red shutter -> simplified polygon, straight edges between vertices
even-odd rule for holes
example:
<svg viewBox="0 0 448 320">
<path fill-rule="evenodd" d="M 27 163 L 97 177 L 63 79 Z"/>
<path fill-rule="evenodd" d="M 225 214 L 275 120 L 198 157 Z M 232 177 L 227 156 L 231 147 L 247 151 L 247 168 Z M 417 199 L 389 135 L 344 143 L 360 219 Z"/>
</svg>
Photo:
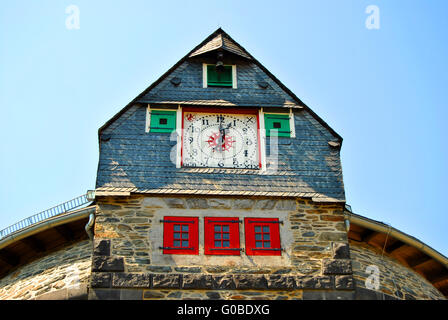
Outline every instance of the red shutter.
<svg viewBox="0 0 448 320">
<path fill-rule="evenodd" d="M 195 255 L 199 254 L 198 235 L 198 217 L 165 216 L 163 219 L 163 254 L 191 254 Z"/>
<path fill-rule="evenodd" d="M 204 253 L 208 255 L 240 255 L 239 221 L 239 219 L 235 217 L 204 217 Z"/>
<path fill-rule="evenodd" d="M 279 227 L 279 218 L 245 218 L 245 227 L 246 255 L 281 256 L 281 247 Z"/>
</svg>

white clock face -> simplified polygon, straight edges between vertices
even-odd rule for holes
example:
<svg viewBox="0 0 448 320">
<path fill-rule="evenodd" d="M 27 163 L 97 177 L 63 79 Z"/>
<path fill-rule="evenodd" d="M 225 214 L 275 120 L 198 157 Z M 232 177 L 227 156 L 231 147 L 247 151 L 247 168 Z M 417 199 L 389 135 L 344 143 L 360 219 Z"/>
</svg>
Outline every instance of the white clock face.
<svg viewBox="0 0 448 320">
<path fill-rule="evenodd" d="M 183 115 L 183 129 L 182 162 L 184 167 L 217 167 L 251 169 L 259 169 L 259 146 L 257 124 L 258 120 L 255 114 L 212 113 L 192 112 L 185 111 Z"/>
</svg>

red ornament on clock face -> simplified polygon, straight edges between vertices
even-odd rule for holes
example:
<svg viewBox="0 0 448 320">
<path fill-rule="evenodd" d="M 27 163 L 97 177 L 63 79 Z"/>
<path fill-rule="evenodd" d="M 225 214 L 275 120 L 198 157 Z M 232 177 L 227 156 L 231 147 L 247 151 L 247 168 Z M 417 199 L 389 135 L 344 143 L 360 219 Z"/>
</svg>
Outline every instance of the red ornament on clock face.
<svg viewBox="0 0 448 320">
<path fill-rule="evenodd" d="M 239 112 L 213 113 L 189 110 L 186 113 L 184 109 L 183 118 L 182 157 L 182 166 L 187 167 L 210 167 L 229 168 L 260 169 L 259 154 L 259 146 L 258 117 L 256 113 L 249 113 L 247 114 Z"/>
<path fill-rule="evenodd" d="M 215 132 L 209 137 L 210 138 L 206 141 L 209 143 L 209 147 L 212 148 L 212 151 L 215 152 L 230 151 L 232 147 L 234 142 L 237 142 L 231 136 Z"/>
</svg>

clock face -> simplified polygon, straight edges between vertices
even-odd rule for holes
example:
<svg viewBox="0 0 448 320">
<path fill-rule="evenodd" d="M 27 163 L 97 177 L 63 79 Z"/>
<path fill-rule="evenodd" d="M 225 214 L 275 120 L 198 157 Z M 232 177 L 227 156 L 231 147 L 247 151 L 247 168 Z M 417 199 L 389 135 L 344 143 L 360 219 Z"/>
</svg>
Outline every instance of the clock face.
<svg viewBox="0 0 448 320">
<path fill-rule="evenodd" d="M 183 117 L 182 163 L 184 167 L 217 167 L 251 169 L 259 169 L 259 159 L 258 120 L 256 114 L 222 113 L 214 113 L 192 112 L 184 111 Z"/>
</svg>

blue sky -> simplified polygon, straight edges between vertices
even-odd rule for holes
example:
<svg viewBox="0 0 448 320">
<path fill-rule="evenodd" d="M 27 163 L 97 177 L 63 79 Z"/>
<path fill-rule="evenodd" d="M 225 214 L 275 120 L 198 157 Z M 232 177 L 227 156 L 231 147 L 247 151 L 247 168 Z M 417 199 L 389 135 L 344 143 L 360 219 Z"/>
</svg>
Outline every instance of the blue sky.
<svg viewBox="0 0 448 320">
<path fill-rule="evenodd" d="M 0 229 L 38 212 L 94 189 L 98 158 L 97 129 L 206 37 L 220 26 L 245 48 L 343 137 L 342 161 L 347 201 L 356 213 L 384 222 L 423 241 L 445 255 L 448 251 L 445 183 L 448 179 L 447 125 L 448 53 L 447 23 L 448 1 L 375 0 L 317 1 L 95 1 L 11 1 L 0 3 L 0 106 L 1 110 L 0 143 Z M 367 5 L 376 5 L 380 11 L 380 29 L 368 30 L 365 25 Z M 66 29 L 66 8 L 73 4 L 80 9 L 80 29 Z"/>
</svg>

